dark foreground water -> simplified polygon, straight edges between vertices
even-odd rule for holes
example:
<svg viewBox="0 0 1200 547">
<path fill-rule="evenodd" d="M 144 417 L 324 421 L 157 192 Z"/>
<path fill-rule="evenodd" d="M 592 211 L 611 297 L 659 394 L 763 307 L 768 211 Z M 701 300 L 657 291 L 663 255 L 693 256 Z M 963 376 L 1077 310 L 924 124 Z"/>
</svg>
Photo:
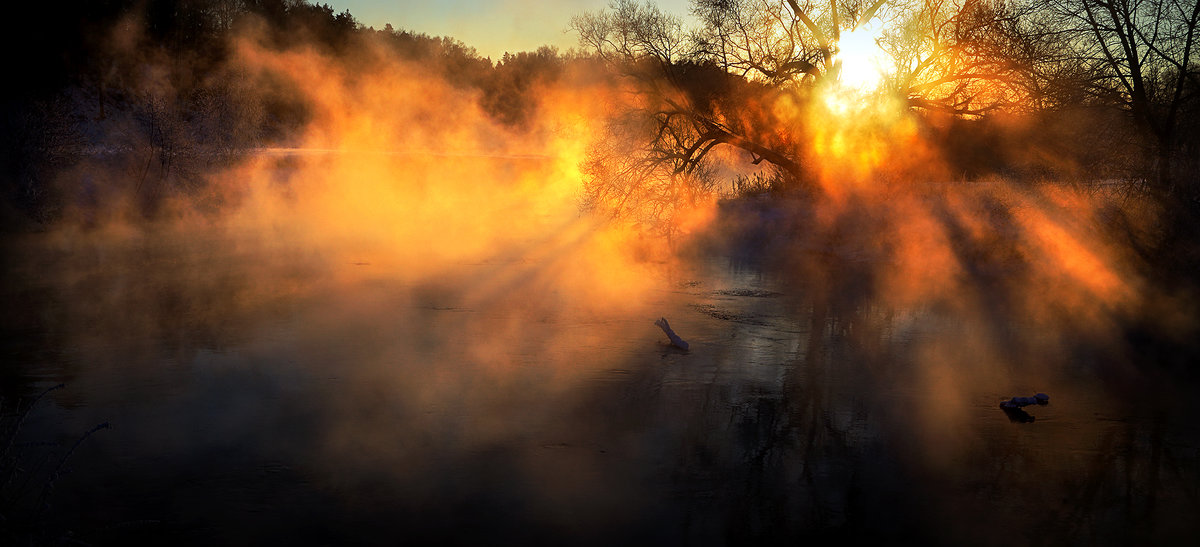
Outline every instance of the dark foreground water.
<svg viewBox="0 0 1200 547">
<path fill-rule="evenodd" d="M 93 544 L 582 544 L 724 545 L 868 540 L 946 544 L 1188 544 L 1200 534 L 1200 436 L 1192 387 L 1161 374 L 1118 340 L 1053 328 L 1005 313 L 1003 306 L 887 305 L 862 289 L 864 264 L 813 255 L 808 270 L 785 273 L 717 256 L 666 268 L 635 303 L 586 301 L 549 278 L 546 252 L 515 253 L 475 263 L 453 263 L 432 276 L 407 276 L 390 266 L 367 261 L 325 262 L 300 250 L 280 251 L 226 242 L 210 245 L 132 235 L 119 244 L 43 245 L 36 241 L 12 246 L 5 280 L 2 388 L 5 431 L 12 431 L 14 402 L 62 382 L 28 414 L 5 456 L 21 466 L 4 468 L 3 542 L 49 542 L 71 539 Z M 1051 402 L 1010 416 L 997 407 L 1000 400 L 1049 393 Z M 672 348 L 652 322 L 664 315 L 692 347 L 686 352 Z M 82 441 L 63 466 L 58 464 L 80 436 L 101 422 L 111 424 Z"/>
</svg>

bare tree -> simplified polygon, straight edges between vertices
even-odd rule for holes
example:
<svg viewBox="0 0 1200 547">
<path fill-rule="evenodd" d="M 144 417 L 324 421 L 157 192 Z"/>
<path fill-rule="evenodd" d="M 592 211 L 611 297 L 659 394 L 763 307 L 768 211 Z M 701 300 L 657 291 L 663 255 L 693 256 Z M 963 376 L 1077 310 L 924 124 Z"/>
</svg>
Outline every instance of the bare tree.
<svg viewBox="0 0 1200 547">
<path fill-rule="evenodd" d="M 728 145 L 745 151 L 755 164 L 766 161 L 798 178 L 802 173 L 793 135 L 775 130 L 786 123 L 762 104 L 777 90 L 765 83 L 750 81 L 717 65 L 696 50 L 694 37 L 688 35 L 679 19 L 664 13 L 652 4 L 621 0 L 614 2 L 610 10 L 576 17 L 571 23 L 586 46 L 603 61 L 620 69 L 637 96 L 627 114 L 614 120 L 610 131 L 614 137 L 601 140 L 586 168 L 590 179 L 587 196 L 593 205 L 610 209 L 614 215 L 636 212 L 645 216 L 642 220 L 666 220 L 677 205 L 694 200 L 713 186 L 708 156 L 717 145 Z"/>
<path fill-rule="evenodd" d="M 701 20 L 701 27 L 695 34 L 698 54 L 711 59 L 727 70 L 750 79 L 764 79 L 773 83 L 836 79 L 841 69 L 838 47 L 843 32 L 852 32 L 877 15 L 887 0 L 862 0 L 821 2 L 789 0 L 785 2 L 766 0 L 709 0 L 695 2 L 694 10 Z"/>
<path fill-rule="evenodd" d="M 1025 23 L 1033 5 L 1018 6 L 1009 2 L 990 0 L 919 0 L 893 9 L 881 42 L 893 62 L 888 80 L 893 92 L 905 96 L 911 106 L 965 116 L 978 116 L 994 110 L 1026 109 L 1038 105 L 1040 81 L 1033 67 L 1048 53 L 1047 43 L 1034 40 Z"/>
<path fill-rule="evenodd" d="M 636 108 L 618 122 L 612 132 L 633 138 L 636 144 L 619 147 L 609 140 L 597 151 L 589 165 L 591 201 L 608 205 L 616 215 L 649 203 L 652 216 L 661 216 L 680 196 L 690 199 L 712 187 L 709 154 L 721 144 L 741 150 L 752 164 L 769 163 L 791 181 L 804 181 L 802 141 L 794 121 L 770 108 L 785 94 L 795 102 L 806 101 L 807 88 L 819 81 L 836 80 L 839 68 L 836 45 L 843 22 L 837 15 L 837 2 L 830 3 L 832 14 L 813 19 L 809 3 L 750 0 L 707 0 L 694 3 L 703 26 L 688 33 L 679 19 L 664 13 L 652 4 L 626 0 L 615 0 L 609 10 L 577 16 L 571 27 L 580 34 L 581 42 L 603 61 L 620 68 L 639 94 Z M 877 0 L 869 7 L 854 14 L 865 21 L 884 3 Z"/>
<path fill-rule="evenodd" d="M 1046 28 L 1065 36 L 1075 62 L 1090 69 L 1087 90 L 1101 101 L 1118 105 L 1131 114 L 1151 145 L 1147 155 L 1152 158 L 1153 188 L 1161 196 L 1176 196 L 1180 193 L 1174 163 L 1187 139 L 1185 114 L 1195 109 L 1200 89 L 1199 37 L 1200 4 L 1194 0 L 1054 0 L 1046 14 Z"/>
<path fill-rule="evenodd" d="M 806 122 L 778 108 L 781 103 L 802 107 L 837 84 L 843 75 L 843 39 L 872 22 L 889 27 L 877 40 L 894 61 L 885 91 L 904 97 L 912 107 L 974 117 L 995 109 L 1030 104 L 1026 97 L 1040 86 L 1031 69 L 1041 52 L 1022 27 L 1026 11 L 1004 0 L 695 0 L 692 7 L 700 25 L 691 30 L 650 3 L 615 0 L 606 11 L 581 15 L 571 22 L 583 45 L 604 61 L 621 68 L 639 94 L 638 109 L 622 122 L 620 134 L 640 140 L 632 158 L 600 153 L 593 162 L 592 200 L 609 203 L 617 214 L 642 197 L 668 201 L 680 195 L 691 196 L 714 183 L 705 176 L 713 150 L 723 146 L 738 150 L 753 164 L 767 163 L 793 185 L 810 189 L 805 164 L 822 159 L 806 148 Z"/>
</svg>

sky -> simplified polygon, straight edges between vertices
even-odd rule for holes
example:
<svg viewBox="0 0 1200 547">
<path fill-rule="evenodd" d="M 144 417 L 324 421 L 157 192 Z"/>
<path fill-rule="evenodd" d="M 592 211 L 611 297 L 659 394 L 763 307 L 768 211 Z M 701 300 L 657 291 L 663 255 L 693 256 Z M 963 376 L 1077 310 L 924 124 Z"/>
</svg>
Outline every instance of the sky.
<svg viewBox="0 0 1200 547">
<path fill-rule="evenodd" d="M 360 24 L 380 29 L 389 23 L 398 30 L 410 30 L 434 36 L 450 36 L 474 48 L 483 56 L 498 59 L 506 52 L 532 51 L 543 45 L 553 45 L 564 51 L 578 45 L 578 35 L 567 30 L 572 16 L 602 9 L 608 5 L 609 0 L 559 0 L 553 1 L 515 0 L 319 0 L 315 3 L 329 4 L 337 14 L 348 9 Z M 656 4 L 665 11 L 688 18 L 690 0 L 656 0 Z"/>
</svg>

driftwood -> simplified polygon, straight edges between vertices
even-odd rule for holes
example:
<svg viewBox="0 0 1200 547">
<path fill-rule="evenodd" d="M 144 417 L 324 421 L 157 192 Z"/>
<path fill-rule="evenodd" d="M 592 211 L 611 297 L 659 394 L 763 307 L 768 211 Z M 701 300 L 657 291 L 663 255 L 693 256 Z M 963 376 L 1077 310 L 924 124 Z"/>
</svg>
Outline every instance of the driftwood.
<svg viewBox="0 0 1200 547">
<path fill-rule="evenodd" d="M 1007 401 L 1003 402 L 999 405 L 1003 408 L 1018 408 L 1030 405 L 1044 405 L 1048 404 L 1049 396 L 1043 393 L 1039 393 L 1031 397 L 1014 397 Z"/>
<path fill-rule="evenodd" d="M 1012 422 L 1023 423 L 1031 423 L 1035 421 L 1035 417 L 1022 409 L 1022 407 L 1033 405 L 1044 405 L 1048 404 L 1049 396 L 1043 393 L 1038 393 L 1031 397 L 1014 397 L 999 404 L 1000 407 Z"/>
<path fill-rule="evenodd" d="M 661 318 L 655 321 L 655 325 L 661 328 L 670 340 L 670 344 L 683 350 L 688 350 L 689 344 L 677 335 L 671 328 L 665 317 L 659 317 Z"/>
</svg>

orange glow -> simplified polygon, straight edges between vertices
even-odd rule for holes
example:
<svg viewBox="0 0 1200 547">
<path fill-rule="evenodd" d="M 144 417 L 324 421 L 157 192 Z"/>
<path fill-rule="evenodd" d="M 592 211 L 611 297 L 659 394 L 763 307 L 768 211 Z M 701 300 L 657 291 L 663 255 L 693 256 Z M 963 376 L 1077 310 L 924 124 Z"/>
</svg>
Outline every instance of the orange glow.
<svg viewBox="0 0 1200 547">
<path fill-rule="evenodd" d="M 675 265 L 674 245 L 723 221 L 717 195 L 698 192 L 674 203 L 665 239 L 630 218 L 599 219 L 581 211 L 582 167 L 609 117 L 632 107 L 628 89 L 579 74 L 568 75 L 561 84 L 535 89 L 539 114 L 519 130 L 498 123 L 480 108 L 477 91 L 448 83 L 437 70 L 393 58 L 383 48 L 366 54 L 377 60 L 351 72 L 346 62 L 305 49 L 274 51 L 249 38 L 236 43 L 235 64 L 250 82 L 268 77 L 288 80 L 311 106 L 311 120 L 291 150 L 264 150 L 214 177 L 212 192 L 233 203 L 216 220 L 180 217 L 189 222 L 209 222 L 269 249 L 305 256 L 322 265 L 334 285 L 387 281 L 412 284 L 433 283 L 468 266 L 480 268 L 468 281 L 467 304 L 520 296 L 521 304 L 536 309 L 566 300 L 575 312 L 653 314 L 646 302 L 664 290 L 661 272 Z M 1120 246 L 1104 238 L 1092 216 L 1103 204 L 1073 192 L 1023 188 L 998 181 L 977 184 L 954 180 L 938 144 L 927 139 L 928 121 L 917 118 L 903 99 L 867 91 L 845 82 L 818 82 L 809 95 L 782 93 L 769 105 L 746 104 L 747 110 L 764 109 L 785 122 L 773 128 L 781 134 L 796 128 L 793 152 L 818 188 L 813 202 L 802 205 L 814 225 L 792 249 L 781 243 L 779 253 L 804 262 L 814 250 L 858 262 L 882 305 L 916 308 L 933 302 L 980 313 L 991 290 L 1037 321 L 1051 322 L 1066 313 L 1093 326 L 1138 305 L 1143 287 Z M 863 57 L 848 47 L 858 33 L 843 38 L 844 71 Z M 715 150 L 710 157 L 745 167 L 745 153 Z M 503 325 L 515 332 L 523 325 Z"/>
<path fill-rule="evenodd" d="M 367 275 L 414 281 L 429 280 L 464 264 L 510 264 L 475 284 L 475 298 L 491 298 L 511 292 L 513 284 L 535 283 L 547 294 L 570 294 L 575 305 L 594 308 L 634 305 L 653 279 L 633 254 L 637 234 L 617 224 L 596 222 L 579 212 L 580 164 L 605 104 L 596 100 L 612 90 L 581 87 L 541 89 L 538 97 L 547 114 L 521 132 L 497 124 L 481 110 L 472 92 L 453 87 L 427 68 L 389 59 L 366 72 L 348 73 L 338 62 L 309 51 L 270 51 L 247 39 L 238 45 L 238 61 L 249 74 L 283 76 L 293 80 L 314 106 L 312 119 L 297 149 L 261 155 L 219 177 L 224 187 L 246 188 L 242 206 L 224 219 L 238 233 L 263 234 L 277 245 L 305 248 L 335 264 L 370 264 L 372 268 L 339 268 L 347 283 Z M 276 182 L 282 157 L 293 166 L 284 188 Z"/>
<path fill-rule="evenodd" d="M 926 175 L 936 175 L 940 160 L 919 135 L 917 120 L 901 101 L 889 96 L 865 92 L 833 84 L 820 86 L 817 91 L 822 99 L 814 103 L 805 114 L 805 124 L 809 129 L 810 166 L 818 173 L 818 181 L 825 192 L 835 197 L 865 186 L 873 186 L 900 173 L 922 172 Z"/>
</svg>

